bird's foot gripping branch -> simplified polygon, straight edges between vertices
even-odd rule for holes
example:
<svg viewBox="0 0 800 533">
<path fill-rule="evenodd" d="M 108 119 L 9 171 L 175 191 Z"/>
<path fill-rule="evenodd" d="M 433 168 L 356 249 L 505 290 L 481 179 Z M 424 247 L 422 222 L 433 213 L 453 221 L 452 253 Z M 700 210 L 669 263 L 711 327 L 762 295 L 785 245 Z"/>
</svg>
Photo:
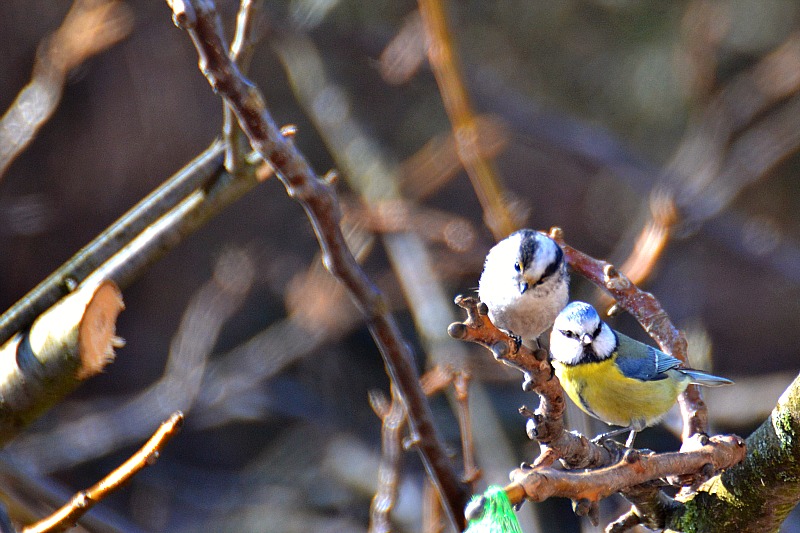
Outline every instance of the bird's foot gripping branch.
<svg viewBox="0 0 800 533">
<path fill-rule="evenodd" d="M 511 504 L 518 504 L 525 500 L 540 501 L 555 495 L 573 499 L 576 514 L 588 516 L 595 524 L 599 518 L 597 501 L 618 491 L 633 503 L 631 511 L 609 526 L 608 531 L 623 531 L 638 524 L 662 528 L 683 513 L 683 504 L 665 494 L 660 487 L 662 478 L 688 488 L 680 494 L 683 502 L 691 491 L 723 470 L 741 462 L 745 456 L 745 443 L 739 436 L 706 436 L 707 422 L 706 407 L 696 386 L 691 385 L 678 397 L 684 421 L 683 442 L 680 452 L 658 454 L 627 448 L 609 439 L 598 444 L 565 428 L 563 421 L 565 402 L 563 389 L 544 349 L 533 350 L 499 329 L 490 321 L 486 307 L 475 298 L 458 296 L 456 303 L 467 311 L 467 320 L 449 327 L 451 337 L 480 344 L 489 349 L 497 360 L 524 372 L 523 388 L 537 393 L 541 402 L 534 412 L 523 407 L 520 412 L 528 418 L 527 429 L 529 437 L 540 442 L 541 453 L 530 466 L 526 464 L 511 473 L 511 482 L 505 489 Z M 664 351 L 653 356 L 656 363 L 663 358 L 665 371 L 673 371 L 675 361 L 686 364 L 686 340 L 673 325 L 653 295 L 640 290 L 610 264 L 592 258 L 567 245 L 560 229 L 554 228 L 549 235 L 561 248 L 572 270 L 588 279 L 611 295 L 620 307 L 636 318 Z M 551 468 L 558 459 L 567 470 Z"/>
</svg>

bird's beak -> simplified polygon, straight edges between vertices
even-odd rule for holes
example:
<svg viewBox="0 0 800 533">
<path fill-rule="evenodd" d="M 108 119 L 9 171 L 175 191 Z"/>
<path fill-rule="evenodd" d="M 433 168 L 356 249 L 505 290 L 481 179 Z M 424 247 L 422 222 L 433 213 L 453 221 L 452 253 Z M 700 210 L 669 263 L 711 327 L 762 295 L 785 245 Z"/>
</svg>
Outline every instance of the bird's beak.
<svg viewBox="0 0 800 533">
<path fill-rule="evenodd" d="M 524 294 L 528 289 L 529 288 L 529 284 L 525 281 L 524 280 L 519 282 L 518 286 L 520 294 Z"/>
<path fill-rule="evenodd" d="M 593 341 L 592 335 L 588 334 L 584 334 L 581 338 L 581 343 L 585 346 L 591 345 Z"/>
</svg>

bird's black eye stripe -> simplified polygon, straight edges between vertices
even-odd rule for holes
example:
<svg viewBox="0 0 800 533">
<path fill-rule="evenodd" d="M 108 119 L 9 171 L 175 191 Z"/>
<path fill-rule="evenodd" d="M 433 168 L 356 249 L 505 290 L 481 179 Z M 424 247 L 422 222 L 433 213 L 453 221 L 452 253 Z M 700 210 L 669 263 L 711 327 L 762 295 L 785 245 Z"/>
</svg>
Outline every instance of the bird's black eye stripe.
<svg viewBox="0 0 800 533">
<path fill-rule="evenodd" d="M 542 275 L 542 279 L 543 279 L 555 273 L 559 268 L 563 261 L 563 252 L 560 246 L 556 246 L 556 254 L 553 262 L 550 263 Z"/>
<path fill-rule="evenodd" d="M 578 336 L 575 332 L 567 330 L 559 330 L 561 334 L 569 338 L 573 338 L 574 339 L 578 338 Z"/>
<path fill-rule="evenodd" d="M 597 338 L 601 331 L 602 327 L 602 322 L 600 322 L 597 327 L 592 334 L 592 339 Z"/>
<path fill-rule="evenodd" d="M 563 253 L 560 247 L 556 245 L 556 255 L 553 262 L 550 263 L 542 274 L 541 278 L 537 281 L 535 285 L 538 285 L 542 283 L 550 276 L 557 272 L 560 267 L 563 260 Z"/>
</svg>

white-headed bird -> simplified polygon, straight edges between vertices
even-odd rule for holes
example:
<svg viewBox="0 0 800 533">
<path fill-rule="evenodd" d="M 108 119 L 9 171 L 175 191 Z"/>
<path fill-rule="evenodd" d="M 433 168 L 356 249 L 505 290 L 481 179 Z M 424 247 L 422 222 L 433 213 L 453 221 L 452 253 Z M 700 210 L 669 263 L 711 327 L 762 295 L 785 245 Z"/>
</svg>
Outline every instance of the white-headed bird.
<svg viewBox="0 0 800 533">
<path fill-rule="evenodd" d="M 630 338 L 613 330 L 601 320 L 596 310 L 590 304 L 575 301 L 566 306 L 556 318 L 550 338 L 550 348 L 554 370 L 563 388 L 575 404 L 586 413 L 606 423 L 624 427 L 600 436 L 602 438 L 630 431 L 627 446 L 631 446 L 636 432 L 654 424 L 662 418 L 689 384 L 716 386 L 732 384 L 730 380 L 685 367 L 681 361 L 659 350 Z"/>
<path fill-rule="evenodd" d="M 515 232 L 495 245 L 488 253 L 479 283 L 479 299 L 488 307 L 488 315 L 493 324 L 524 341 L 534 341 L 553 324 L 556 317 L 568 301 L 569 278 L 563 252 L 556 242 L 542 233 L 529 229 L 524 229 Z"/>
</svg>

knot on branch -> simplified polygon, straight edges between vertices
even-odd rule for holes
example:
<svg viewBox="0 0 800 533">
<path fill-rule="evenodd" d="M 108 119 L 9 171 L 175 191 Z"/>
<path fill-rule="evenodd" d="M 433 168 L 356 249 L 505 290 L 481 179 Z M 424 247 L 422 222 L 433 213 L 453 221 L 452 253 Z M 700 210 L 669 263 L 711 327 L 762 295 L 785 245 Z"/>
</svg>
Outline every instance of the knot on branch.
<svg viewBox="0 0 800 533">
<path fill-rule="evenodd" d="M 573 500 L 572 505 L 573 510 L 576 515 L 588 517 L 592 525 L 596 527 L 599 523 L 599 506 L 598 501 L 585 498 L 578 500 Z"/>
<path fill-rule="evenodd" d="M 527 382 L 530 375 L 545 371 L 551 374 L 551 368 L 547 359 L 547 352 L 539 349 L 535 352 L 496 327 L 488 317 L 488 308 L 475 297 L 459 295 L 455 299 L 455 303 L 467 312 L 466 321 L 453 323 L 448 328 L 448 334 L 455 339 L 476 343 L 485 347 L 491 351 L 496 359 L 523 372 L 526 376 Z"/>
<path fill-rule="evenodd" d="M 611 264 L 606 264 L 603 268 L 603 282 L 607 290 L 611 291 L 628 289 L 632 285 L 629 279 L 621 273 Z"/>
<path fill-rule="evenodd" d="M 184 2 L 183 0 L 167 0 L 173 12 L 173 21 L 176 26 L 182 29 L 186 29 L 193 28 L 197 22 L 197 14 L 191 3 Z"/>
</svg>

